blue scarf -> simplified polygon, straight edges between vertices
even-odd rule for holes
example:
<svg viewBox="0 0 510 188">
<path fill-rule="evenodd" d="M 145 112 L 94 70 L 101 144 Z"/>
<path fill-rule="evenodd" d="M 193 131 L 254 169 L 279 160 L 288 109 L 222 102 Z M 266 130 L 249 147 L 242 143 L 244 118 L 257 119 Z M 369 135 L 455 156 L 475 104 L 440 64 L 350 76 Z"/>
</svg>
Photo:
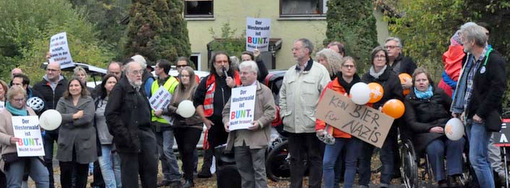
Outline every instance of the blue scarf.
<svg viewBox="0 0 510 188">
<path fill-rule="evenodd" d="M 427 90 L 428 91 L 418 91 L 415 86 L 414 91 L 414 92 L 417 98 L 422 99 L 428 99 L 432 97 L 433 96 L 432 87 L 433 86 L 429 86 Z"/>
<path fill-rule="evenodd" d="M 25 108 L 19 109 L 14 108 L 10 103 L 10 102 L 7 101 L 6 104 L 6 109 L 15 116 L 27 116 L 28 114 L 27 110 Z"/>
</svg>

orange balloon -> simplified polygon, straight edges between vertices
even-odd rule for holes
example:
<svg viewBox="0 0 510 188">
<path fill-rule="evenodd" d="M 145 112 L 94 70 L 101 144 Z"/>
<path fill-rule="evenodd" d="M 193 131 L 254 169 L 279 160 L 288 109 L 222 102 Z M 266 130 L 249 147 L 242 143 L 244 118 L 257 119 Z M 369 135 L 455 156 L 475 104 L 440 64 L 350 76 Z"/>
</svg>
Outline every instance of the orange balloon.
<svg viewBox="0 0 510 188">
<path fill-rule="evenodd" d="M 410 79 L 410 80 L 412 79 L 411 75 L 410 75 L 406 73 L 403 73 L 399 74 L 399 77 L 401 84 L 404 84 L 406 79 Z M 403 93 L 405 97 L 408 93 L 409 95 L 410 89 L 404 89 L 403 92 Z"/>
<path fill-rule="evenodd" d="M 369 87 L 371 92 L 370 93 L 370 99 L 368 103 L 375 103 L 381 100 L 384 94 L 384 92 L 383 88 L 379 83 L 373 82 L 371 83 L 369 83 L 368 86 Z"/>
<path fill-rule="evenodd" d="M 401 100 L 396 99 L 392 99 L 390 100 L 389 100 L 384 104 L 382 108 L 382 112 L 389 116 L 390 116 L 396 119 L 400 118 L 404 113 L 405 111 L 405 107 Z"/>
</svg>

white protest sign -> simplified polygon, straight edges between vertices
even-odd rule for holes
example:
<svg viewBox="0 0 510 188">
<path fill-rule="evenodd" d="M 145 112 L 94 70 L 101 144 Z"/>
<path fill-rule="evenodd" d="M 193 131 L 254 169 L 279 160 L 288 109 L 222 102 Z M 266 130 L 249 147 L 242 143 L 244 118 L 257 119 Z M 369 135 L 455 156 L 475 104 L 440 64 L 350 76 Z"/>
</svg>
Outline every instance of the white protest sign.
<svg viewBox="0 0 510 188">
<path fill-rule="evenodd" d="M 249 51 L 253 52 L 255 49 L 259 49 L 259 51 L 268 51 L 269 44 L 270 38 L 270 30 L 271 20 L 268 18 L 252 18 L 248 17 L 246 23 L 246 50 Z"/>
<path fill-rule="evenodd" d="M 167 89 L 163 87 L 159 87 L 159 89 L 153 94 L 149 100 L 151 107 L 154 110 L 160 110 L 167 107 L 170 103 L 172 96 Z M 165 120 L 171 124 L 173 123 L 173 119 L 167 116 L 162 116 Z"/>
<path fill-rule="evenodd" d="M 70 52 L 67 39 L 66 32 L 62 32 L 52 36 L 50 40 L 50 52 L 51 56 L 49 60 L 49 62 L 56 62 L 60 63 L 62 69 L 69 67 L 73 67 L 74 65 Z"/>
<path fill-rule="evenodd" d="M 229 130 L 248 129 L 252 124 L 254 117 L 254 112 L 256 93 L 256 85 L 250 86 L 233 88 L 231 94 L 230 116 L 229 121 L 230 123 Z"/>
<path fill-rule="evenodd" d="M 39 124 L 39 120 L 37 116 L 12 116 L 12 124 L 14 133 L 14 137 L 22 139 L 16 144 L 18 156 L 22 157 L 43 156 L 45 155 L 42 137 L 40 128 Z"/>
</svg>

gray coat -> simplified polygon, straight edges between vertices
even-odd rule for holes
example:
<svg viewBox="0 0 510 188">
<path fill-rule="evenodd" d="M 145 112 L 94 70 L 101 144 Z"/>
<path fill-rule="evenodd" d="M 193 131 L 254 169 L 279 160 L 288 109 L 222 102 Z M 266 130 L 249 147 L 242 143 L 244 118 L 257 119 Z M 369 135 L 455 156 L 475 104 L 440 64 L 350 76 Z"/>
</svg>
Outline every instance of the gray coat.
<svg viewBox="0 0 510 188">
<path fill-rule="evenodd" d="M 59 132 L 58 147 L 56 159 L 63 162 L 72 162 L 73 150 L 74 149 L 76 157 L 75 162 L 82 164 L 87 164 L 96 160 L 97 160 L 96 135 L 96 131 L 93 125 L 94 112 L 95 110 L 93 99 L 88 96 L 86 97 L 80 97 L 80 98 L 76 106 L 72 103 L 72 96 L 67 99 L 62 97 L 57 104 L 56 110 L 60 112 L 62 116 L 62 121 Z M 83 117 L 74 121 L 71 115 L 81 110 L 85 111 Z"/>
</svg>

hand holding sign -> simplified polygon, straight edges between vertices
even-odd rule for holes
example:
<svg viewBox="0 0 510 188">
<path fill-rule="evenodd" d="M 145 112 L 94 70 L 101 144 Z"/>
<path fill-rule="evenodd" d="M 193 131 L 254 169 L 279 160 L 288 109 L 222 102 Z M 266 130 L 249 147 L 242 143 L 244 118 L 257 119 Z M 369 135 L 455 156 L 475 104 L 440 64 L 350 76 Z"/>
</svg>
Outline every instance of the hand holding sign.
<svg viewBox="0 0 510 188">
<path fill-rule="evenodd" d="M 41 114 L 39 121 L 41 127 L 46 130 L 53 130 L 57 129 L 60 125 L 62 121 L 62 117 L 60 113 L 56 110 L 50 109 L 51 110 L 47 110 Z"/>
</svg>

